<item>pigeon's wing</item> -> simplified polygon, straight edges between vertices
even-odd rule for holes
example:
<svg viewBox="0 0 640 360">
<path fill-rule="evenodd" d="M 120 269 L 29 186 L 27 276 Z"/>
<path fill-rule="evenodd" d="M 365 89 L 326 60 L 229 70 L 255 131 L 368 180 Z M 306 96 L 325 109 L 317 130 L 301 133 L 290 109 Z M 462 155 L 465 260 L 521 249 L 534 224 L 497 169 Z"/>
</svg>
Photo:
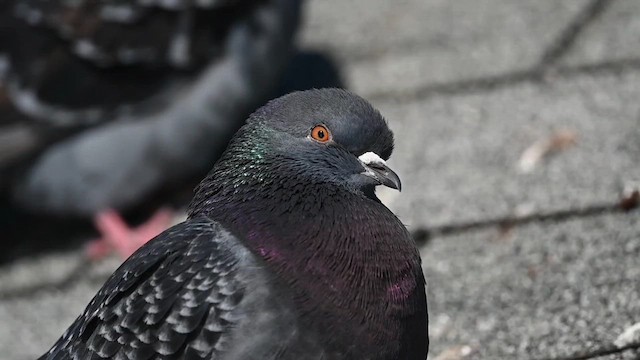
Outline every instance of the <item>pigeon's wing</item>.
<svg viewBox="0 0 640 360">
<path fill-rule="evenodd" d="M 189 220 L 170 229 L 147 244 L 126 261 L 110 278 L 89 304 L 85 310 L 51 349 L 39 359 L 147 359 L 164 358 L 197 359 L 270 359 L 281 353 L 295 337 L 297 330 L 293 323 L 291 313 L 286 310 L 286 300 L 275 301 L 267 279 L 256 270 L 260 268 L 249 251 L 238 243 L 235 237 L 214 222 Z M 253 356 L 246 357 L 248 350 Z"/>
<path fill-rule="evenodd" d="M 128 1 L 120 0 L 3 0 L 0 9 L 0 87 L 5 83 L 5 89 L 15 105 L 24 113 L 40 121 L 47 121 L 59 126 L 72 126 L 94 124 L 112 119 L 119 113 L 130 111 L 132 106 L 157 94 L 160 89 L 178 79 L 187 79 L 208 63 L 223 53 L 225 40 L 231 28 L 252 14 L 261 0 L 206 0 L 202 1 L 176 0 L 167 1 L 151 0 Z"/>
</svg>

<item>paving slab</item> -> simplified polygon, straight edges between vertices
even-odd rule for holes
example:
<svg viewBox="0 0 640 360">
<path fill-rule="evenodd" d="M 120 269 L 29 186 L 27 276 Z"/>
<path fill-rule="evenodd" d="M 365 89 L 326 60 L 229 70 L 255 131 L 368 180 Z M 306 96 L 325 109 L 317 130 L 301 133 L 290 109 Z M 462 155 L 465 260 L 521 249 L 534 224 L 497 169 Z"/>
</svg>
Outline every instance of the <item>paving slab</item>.
<svg viewBox="0 0 640 360">
<path fill-rule="evenodd" d="M 496 0 L 433 0 L 429 1 L 415 0 L 398 1 L 368 0 L 346 1 L 334 0 L 317 0 L 308 2 L 307 19 L 300 41 L 306 46 L 328 49 L 344 62 L 344 73 L 350 88 L 362 95 L 382 91 L 405 90 L 428 84 L 492 75 L 527 69 L 537 64 L 546 49 L 562 32 L 567 25 L 589 2 L 585 0 L 571 1 L 528 0 L 524 1 Z"/>
<path fill-rule="evenodd" d="M 547 222 L 518 227 L 506 236 L 497 236 L 497 231 L 491 230 L 434 238 L 422 251 L 423 261 L 428 283 L 428 294 L 430 313 L 431 359 L 449 349 L 468 345 L 471 359 L 537 359 L 570 356 L 612 346 L 615 339 L 628 327 L 640 321 L 640 214 L 640 210 L 628 214 L 604 215 L 558 223 Z M 640 352 L 631 350 L 623 354 L 611 355 L 608 359 L 638 359 Z"/>
<path fill-rule="evenodd" d="M 0 267 L 0 341 L 3 360 L 23 360 L 34 359 L 46 352 L 82 311 L 106 279 L 119 266 L 120 260 L 114 257 L 95 263 L 87 264 L 81 251 L 52 253 L 29 259 L 25 259 Z"/>
<path fill-rule="evenodd" d="M 566 65 L 580 65 L 611 61 L 640 58 L 640 3 L 636 0 L 618 0 L 610 1 L 606 9 L 600 16 L 587 26 L 579 36 L 572 48 L 561 62 Z"/>
<path fill-rule="evenodd" d="M 396 148 L 390 162 L 403 180 L 403 191 L 399 194 L 384 190 L 383 197 L 410 228 L 441 226 L 456 223 L 464 223 L 525 213 L 540 213 L 583 208 L 616 201 L 625 183 L 640 179 L 640 91 L 640 73 L 632 72 L 623 74 L 586 74 L 556 79 L 546 83 L 526 82 L 494 90 L 451 96 L 436 96 L 405 102 L 381 99 L 374 101 L 395 132 Z M 535 143 L 553 136 L 558 131 L 575 134 L 575 144 L 542 161 L 528 173 L 523 173 L 518 166 L 523 153 Z"/>
</svg>

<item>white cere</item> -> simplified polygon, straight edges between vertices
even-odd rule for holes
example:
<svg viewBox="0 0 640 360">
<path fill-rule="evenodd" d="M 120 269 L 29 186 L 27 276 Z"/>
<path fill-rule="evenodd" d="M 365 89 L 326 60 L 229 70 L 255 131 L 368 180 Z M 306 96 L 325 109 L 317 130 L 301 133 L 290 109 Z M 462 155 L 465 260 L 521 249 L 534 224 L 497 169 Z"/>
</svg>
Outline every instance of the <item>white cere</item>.
<svg viewBox="0 0 640 360">
<path fill-rule="evenodd" d="M 373 152 L 367 152 L 358 157 L 360 161 L 367 165 L 372 164 L 376 164 L 385 165 L 386 167 L 386 163 L 380 156 Z"/>
</svg>

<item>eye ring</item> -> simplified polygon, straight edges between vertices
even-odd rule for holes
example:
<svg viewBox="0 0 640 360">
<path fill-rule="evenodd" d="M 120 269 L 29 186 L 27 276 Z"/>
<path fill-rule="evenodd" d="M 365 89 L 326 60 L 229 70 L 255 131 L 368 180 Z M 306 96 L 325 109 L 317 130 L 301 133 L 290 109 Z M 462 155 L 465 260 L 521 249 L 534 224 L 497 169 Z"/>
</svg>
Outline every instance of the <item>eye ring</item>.
<svg viewBox="0 0 640 360">
<path fill-rule="evenodd" d="M 330 131 L 323 125 L 317 125 L 311 130 L 310 135 L 310 137 L 316 141 L 320 142 L 321 143 L 326 143 L 331 140 L 332 136 Z"/>
</svg>

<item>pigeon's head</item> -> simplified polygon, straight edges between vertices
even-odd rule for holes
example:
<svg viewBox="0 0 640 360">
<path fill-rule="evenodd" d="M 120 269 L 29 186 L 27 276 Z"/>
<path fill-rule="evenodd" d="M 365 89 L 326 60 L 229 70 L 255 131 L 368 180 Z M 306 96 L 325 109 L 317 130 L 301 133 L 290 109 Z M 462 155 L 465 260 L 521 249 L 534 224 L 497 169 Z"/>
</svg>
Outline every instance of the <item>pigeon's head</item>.
<svg viewBox="0 0 640 360">
<path fill-rule="evenodd" d="M 399 177 L 385 163 L 393 151 L 393 135 L 382 115 L 363 99 L 347 91 L 338 89 L 319 89 L 292 93 L 270 102 L 252 115 L 232 146 L 242 148 L 244 152 L 249 152 L 255 167 L 267 172 L 272 171 L 287 172 L 312 183 L 332 183 L 373 196 L 374 186 L 383 185 L 400 190 L 401 184 Z"/>
</svg>

